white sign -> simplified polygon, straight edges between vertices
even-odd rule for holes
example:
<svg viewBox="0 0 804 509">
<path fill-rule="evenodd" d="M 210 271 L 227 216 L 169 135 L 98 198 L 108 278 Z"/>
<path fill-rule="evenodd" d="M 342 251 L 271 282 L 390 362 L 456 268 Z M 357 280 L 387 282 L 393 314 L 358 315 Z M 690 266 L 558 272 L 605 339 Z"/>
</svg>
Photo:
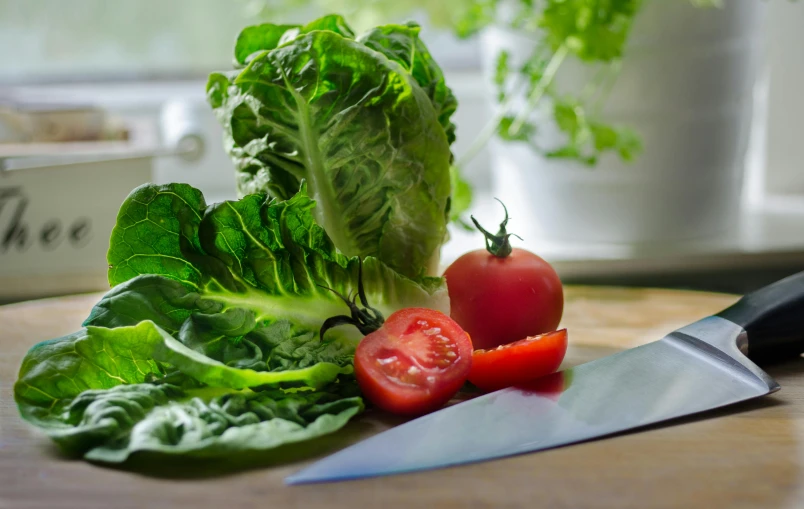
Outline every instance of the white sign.
<svg viewBox="0 0 804 509">
<path fill-rule="evenodd" d="M 0 300 L 7 301 L 70 293 L 104 290 L 109 287 L 106 281 L 108 241 L 121 203 L 134 188 L 151 180 L 152 160 L 148 157 L 131 158 L 12 170 L 0 172 Z"/>
</svg>

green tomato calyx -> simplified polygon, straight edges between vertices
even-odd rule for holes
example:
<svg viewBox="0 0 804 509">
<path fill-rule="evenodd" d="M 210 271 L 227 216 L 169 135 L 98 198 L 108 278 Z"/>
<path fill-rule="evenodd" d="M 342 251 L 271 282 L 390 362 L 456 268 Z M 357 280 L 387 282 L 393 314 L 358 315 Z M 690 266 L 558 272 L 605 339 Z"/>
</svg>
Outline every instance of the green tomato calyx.
<svg viewBox="0 0 804 509">
<path fill-rule="evenodd" d="M 503 207 L 505 214 L 505 218 L 500 224 L 497 234 L 492 234 L 481 226 L 474 216 L 469 216 L 476 227 L 484 236 L 487 251 L 496 257 L 504 258 L 510 255 L 513 249 L 510 243 L 510 237 L 514 236 L 522 240 L 522 238 L 515 234 L 507 232 L 507 225 L 509 218 L 507 208 L 501 200 L 495 198 Z"/>
</svg>

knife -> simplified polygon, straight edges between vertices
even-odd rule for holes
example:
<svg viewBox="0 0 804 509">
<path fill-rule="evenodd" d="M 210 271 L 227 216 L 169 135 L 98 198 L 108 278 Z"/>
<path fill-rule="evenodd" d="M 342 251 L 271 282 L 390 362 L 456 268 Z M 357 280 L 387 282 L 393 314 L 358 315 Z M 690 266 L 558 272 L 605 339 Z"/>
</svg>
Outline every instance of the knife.
<svg viewBox="0 0 804 509">
<path fill-rule="evenodd" d="M 773 393 L 781 387 L 751 360 L 804 353 L 804 271 L 745 296 L 730 308 L 670 333 L 660 340 L 549 375 L 524 387 L 505 389 L 469 400 L 402 424 L 334 454 L 284 479 L 287 485 L 352 479 L 432 469 L 488 460 L 582 442 L 713 409 Z"/>
</svg>

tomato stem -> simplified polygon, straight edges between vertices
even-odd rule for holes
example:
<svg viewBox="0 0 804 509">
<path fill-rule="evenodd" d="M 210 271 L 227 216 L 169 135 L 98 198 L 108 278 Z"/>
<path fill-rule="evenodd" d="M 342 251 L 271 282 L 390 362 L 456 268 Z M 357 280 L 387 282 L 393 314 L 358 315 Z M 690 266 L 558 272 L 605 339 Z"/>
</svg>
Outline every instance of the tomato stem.
<svg viewBox="0 0 804 509">
<path fill-rule="evenodd" d="M 325 320 L 320 330 L 319 337 L 322 342 L 325 334 L 330 328 L 342 325 L 354 325 L 364 336 L 379 329 L 383 324 L 385 320 L 381 312 L 368 304 L 363 284 L 362 271 L 362 261 L 359 257 L 357 295 L 353 296 L 351 294 L 347 297 L 333 289 L 322 285 L 316 285 L 332 292 L 344 301 L 351 311 L 351 316 L 343 315 L 339 315 L 331 317 Z M 358 297 L 364 307 L 361 309 L 357 304 Z"/>
<path fill-rule="evenodd" d="M 500 224 L 498 232 L 493 234 L 483 228 L 473 216 L 470 217 L 476 227 L 484 236 L 487 251 L 493 255 L 500 258 L 504 258 L 510 255 L 513 249 L 508 238 L 514 236 L 522 240 L 522 238 L 515 234 L 507 232 L 507 225 L 509 218 L 508 212 L 504 203 L 500 200 L 495 198 L 503 207 L 505 214 L 505 218 Z"/>
</svg>

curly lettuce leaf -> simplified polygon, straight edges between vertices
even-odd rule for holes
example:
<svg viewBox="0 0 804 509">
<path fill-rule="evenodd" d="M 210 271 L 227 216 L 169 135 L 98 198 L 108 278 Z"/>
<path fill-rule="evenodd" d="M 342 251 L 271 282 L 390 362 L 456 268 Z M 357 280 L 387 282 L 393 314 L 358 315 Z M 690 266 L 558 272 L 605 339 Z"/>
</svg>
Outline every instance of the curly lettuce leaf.
<svg viewBox="0 0 804 509">
<path fill-rule="evenodd" d="M 413 77 L 429 98 L 436 112 L 437 117 L 447 136 L 450 145 L 456 140 L 455 134 L 456 126 L 451 121 L 451 117 L 457 109 L 458 103 L 451 90 L 447 85 L 442 71 L 419 36 L 420 26 L 414 22 L 409 22 L 404 25 L 386 25 L 377 27 L 361 35 L 357 41 L 374 50 L 384 55 L 389 59 L 398 63 Z"/>
<path fill-rule="evenodd" d="M 375 257 L 406 277 L 416 278 L 437 272 L 440 247 L 446 238 L 450 193 L 450 144 L 454 137 L 454 126 L 449 119 L 458 104 L 443 80 L 443 75 L 418 37 L 418 27 L 398 25 L 382 26 L 356 40 L 339 17 L 313 21 L 314 29 L 264 25 L 245 29 L 236 49 L 236 59 L 247 66 L 239 72 L 211 74 L 207 87 L 208 98 L 224 128 L 224 143 L 234 162 L 241 195 L 264 192 L 283 201 L 295 195 L 302 180 L 306 180 L 312 198 L 319 204 L 314 215 L 339 250 L 348 256 Z"/>
<path fill-rule="evenodd" d="M 207 386 L 238 390 L 246 388 L 276 386 L 286 382 L 303 381 L 308 387 L 319 388 L 324 387 L 342 373 L 350 373 L 352 369 L 327 362 L 320 362 L 305 368 L 277 371 L 256 371 L 252 369 L 232 367 L 208 357 L 184 345 L 149 320 L 134 326 L 113 328 L 89 327 L 77 333 L 38 344 L 28 352 L 23 362 L 15 389 L 17 399 L 51 408 L 66 396 L 76 396 L 85 391 L 95 389 L 107 389 L 122 384 L 134 384 L 164 377 L 169 369 L 175 370 Z"/>
<path fill-rule="evenodd" d="M 124 462 L 132 453 L 142 453 L 199 458 L 225 458 L 255 452 L 267 459 L 279 446 L 308 440 L 331 433 L 341 428 L 364 408 L 361 397 L 343 397 L 337 392 L 318 391 L 290 393 L 231 393 L 209 399 L 195 396 L 190 392 L 180 399 L 163 400 L 134 424 L 128 433 L 118 434 L 111 440 L 105 440 L 82 453 L 87 460 L 111 463 Z M 82 394 L 78 407 L 87 409 L 82 417 L 82 422 L 95 422 L 106 409 L 93 409 L 103 405 L 117 409 L 120 401 L 115 401 L 113 391 Z M 108 422 L 108 430 L 114 433 L 116 425 Z M 62 439 L 58 434 L 52 434 L 57 443 Z M 126 386 L 135 390 L 144 386 Z M 82 432 L 80 425 L 75 431 Z"/>
<path fill-rule="evenodd" d="M 320 341 L 315 329 L 297 325 L 287 319 L 257 320 L 254 311 L 243 307 L 231 307 L 209 299 L 201 293 L 189 289 L 180 282 L 162 276 L 142 275 L 119 285 L 106 294 L 91 312 L 83 325 L 112 328 L 132 326 L 148 320 L 190 349 L 227 366 L 261 372 L 275 372 L 283 378 L 274 382 L 286 387 L 296 385 L 318 386 L 328 382 L 338 374 L 350 372 L 354 348 L 351 330 L 333 331 L 326 342 Z"/>
<path fill-rule="evenodd" d="M 15 388 L 15 397 L 22 416 L 42 429 L 67 453 L 102 462 L 122 462 L 135 452 L 147 451 L 168 454 L 214 457 L 249 451 L 266 451 L 284 444 L 312 438 L 337 430 L 364 407 L 352 382 L 331 384 L 317 391 L 286 392 L 278 389 L 261 392 L 234 389 L 255 373 L 228 368 L 194 353 L 165 334 L 149 321 L 136 326 L 112 329 L 92 328 L 35 346 L 25 358 Z M 175 385 L 146 383 L 165 374 L 165 360 L 219 389 L 183 389 Z M 272 376 L 263 372 L 257 376 Z"/>
<path fill-rule="evenodd" d="M 205 314 L 204 320 L 219 332 L 226 330 L 236 341 L 250 330 L 282 321 L 292 324 L 296 332 L 317 331 L 325 319 L 348 311 L 346 306 L 330 289 L 345 295 L 357 293 L 359 259 L 343 256 L 313 218 L 316 203 L 308 196 L 304 184 L 294 197 L 285 201 L 269 200 L 263 195 L 249 195 L 237 201 L 228 201 L 207 206 L 200 191 L 184 184 L 149 185 L 135 189 L 122 205 L 111 237 L 108 255 L 110 285 L 120 285 L 143 275 L 161 276 L 181 283 L 183 288 L 159 289 L 161 296 L 155 296 L 153 286 L 165 285 L 155 280 L 134 283 L 112 292 L 93 312 L 86 324 L 107 326 L 133 316 L 137 319 L 157 316 L 151 309 L 145 314 L 135 314 L 140 306 L 160 306 L 176 320 L 172 325 L 156 321 L 170 332 L 179 331 L 193 312 Z M 417 282 L 402 276 L 374 258 L 367 258 L 363 264 L 363 282 L 370 304 L 386 315 L 405 307 L 426 307 L 448 312 L 449 302 L 443 278 L 425 278 Z M 126 308 L 102 312 L 119 302 L 118 294 L 128 290 L 135 293 L 127 297 L 133 303 Z M 345 327 L 338 337 L 347 342 L 359 339 L 359 333 Z M 215 320 L 222 320 L 225 324 L 214 326 Z"/>
<path fill-rule="evenodd" d="M 354 38 L 354 34 L 342 16 L 333 14 L 324 16 L 305 25 L 293 25 L 273 24 L 269 23 L 247 27 L 241 31 L 236 40 L 234 60 L 236 68 L 241 68 L 249 63 L 251 56 L 258 52 L 274 49 L 280 45 L 293 40 L 300 35 L 316 30 L 328 30 L 348 38 Z"/>
</svg>

